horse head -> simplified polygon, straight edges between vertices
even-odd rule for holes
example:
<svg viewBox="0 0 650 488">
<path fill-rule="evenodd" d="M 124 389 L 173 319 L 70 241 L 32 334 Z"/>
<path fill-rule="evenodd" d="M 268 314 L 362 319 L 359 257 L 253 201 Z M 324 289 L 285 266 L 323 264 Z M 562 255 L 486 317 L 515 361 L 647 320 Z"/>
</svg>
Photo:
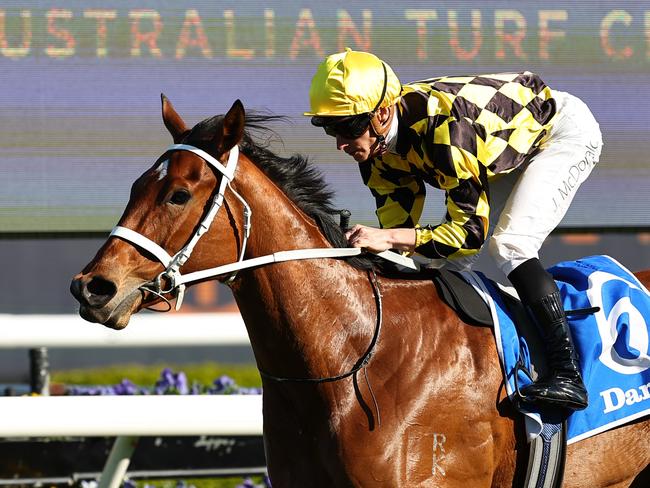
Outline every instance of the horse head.
<svg viewBox="0 0 650 488">
<path fill-rule="evenodd" d="M 177 255 L 192 239 L 216 195 L 217 188 L 226 188 L 220 183 L 228 176 L 214 167 L 230 163 L 231 171 L 237 163 L 237 155 L 233 154 L 235 161 L 227 161 L 244 134 L 245 114 L 243 104 L 238 99 L 225 115 L 207 119 L 189 130 L 168 99 L 162 94 L 162 119 L 176 146 L 172 146 L 146 171 L 132 185 L 129 201 L 119 221 L 117 229 L 122 229 L 144 237 L 145 244 L 130 242 L 118 234 L 110 237 L 87 266 L 72 279 L 71 291 L 80 304 L 80 315 L 87 320 L 118 329 L 126 326 L 132 314 L 168 297 L 174 287 L 169 284 L 172 274 L 165 274 L 164 258 L 157 257 L 159 247 L 162 253 L 183 261 L 183 272 L 196 270 L 198 261 L 205 267 L 236 261 L 239 256 L 242 228 L 238 229 L 236 223 L 241 216 L 241 205 L 228 205 L 228 197 L 223 196 L 225 210 L 214 215 L 214 226 L 231 228 L 232 232 L 206 232 L 202 239 L 196 241 L 185 258 Z M 192 147 L 193 150 L 178 150 L 179 147 Z M 158 279 L 158 288 L 150 285 Z M 214 163 L 206 165 L 206 159 Z"/>
</svg>

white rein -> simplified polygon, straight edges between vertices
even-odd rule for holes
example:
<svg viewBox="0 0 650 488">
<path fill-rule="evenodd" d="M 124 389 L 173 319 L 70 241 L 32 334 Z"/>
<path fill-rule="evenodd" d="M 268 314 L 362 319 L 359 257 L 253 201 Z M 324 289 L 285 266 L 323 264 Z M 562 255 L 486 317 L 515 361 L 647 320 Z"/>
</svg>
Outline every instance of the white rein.
<svg viewBox="0 0 650 488">
<path fill-rule="evenodd" d="M 237 145 L 231 149 L 225 166 L 210 154 L 194 146 L 182 144 L 173 144 L 166 149 L 165 153 L 182 150 L 192 152 L 200 157 L 223 175 L 218 192 L 214 197 L 209 209 L 187 244 L 173 256 L 153 241 L 134 230 L 121 226 L 114 227 L 109 236 L 115 236 L 149 252 L 159 260 L 165 268 L 154 280 L 141 286 L 145 290 L 151 292 L 167 301 L 163 295 L 169 293 L 176 294 L 176 310 L 181 308 L 186 284 L 208 278 L 226 274 L 230 274 L 228 281 L 232 281 L 239 270 L 255 267 L 271 263 L 305 259 L 347 257 L 358 255 L 366 251 L 359 248 L 322 248 L 282 251 L 267 255 L 246 260 L 243 259 L 251 227 L 252 212 L 246 200 L 235 191 L 230 184 L 234 178 L 239 158 L 239 150 Z M 244 234 L 237 262 L 182 275 L 180 269 L 189 259 L 196 244 L 202 235 L 206 233 L 224 202 L 226 188 L 229 188 L 244 207 Z M 419 270 L 419 262 L 391 251 L 384 251 L 376 255 L 409 269 Z M 162 289 L 162 278 L 169 279 L 169 289 Z"/>
</svg>

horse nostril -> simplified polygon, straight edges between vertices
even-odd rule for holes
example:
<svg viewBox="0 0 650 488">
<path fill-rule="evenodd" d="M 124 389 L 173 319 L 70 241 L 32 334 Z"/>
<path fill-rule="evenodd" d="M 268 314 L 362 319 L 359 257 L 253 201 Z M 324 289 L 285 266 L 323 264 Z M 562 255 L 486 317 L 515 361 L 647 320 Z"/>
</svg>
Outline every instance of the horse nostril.
<svg viewBox="0 0 650 488">
<path fill-rule="evenodd" d="M 113 298 L 117 291 L 116 285 L 111 281 L 98 277 L 94 277 L 84 286 L 83 295 L 88 304 L 94 307 L 101 307 L 105 305 Z"/>
<path fill-rule="evenodd" d="M 82 284 L 82 280 L 79 278 L 75 277 L 72 281 L 70 287 L 70 291 L 73 296 L 78 300 L 82 300 L 81 299 L 83 295 Z"/>
</svg>

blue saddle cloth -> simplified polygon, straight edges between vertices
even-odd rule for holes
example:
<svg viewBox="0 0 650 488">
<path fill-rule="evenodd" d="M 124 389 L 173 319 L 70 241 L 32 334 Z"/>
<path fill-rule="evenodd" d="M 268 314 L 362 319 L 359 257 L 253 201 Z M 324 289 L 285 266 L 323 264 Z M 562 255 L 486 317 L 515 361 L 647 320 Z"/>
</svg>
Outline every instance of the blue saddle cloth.
<svg viewBox="0 0 650 488">
<path fill-rule="evenodd" d="M 568 420 L 568 443 L 575 442 L 650 414 L 650 294 L 634 275 L 609 256 L 592 256 L 575 261 L 560 263 L 548 270 L 556 280 L 564 301 L 564 310 L 572 310 L 599 307 L 595 314 L 569 317 L 574 343 L 580 357 L 582 374 L 589 394 L 589 405 L 585 410 L 573 412 Z M 509 396 L 514 395 L 514 382 L 515 366 L 520 355 L 527 367 L 531 366 L 527 342 L 518 336 L 512 318 L 497 289 L 498 285 L 480 273 L 468 273 L 466 277 L 490 305 L 495 325 L 495 334 L 506 381 L 506 389 Z M 537 436 L 542 428 L 539 412 L 524 411 L 529 438 Z M 530 384 L 530 380 L 521 370 L 518 374 L 519 387 Z"/>
</svg>

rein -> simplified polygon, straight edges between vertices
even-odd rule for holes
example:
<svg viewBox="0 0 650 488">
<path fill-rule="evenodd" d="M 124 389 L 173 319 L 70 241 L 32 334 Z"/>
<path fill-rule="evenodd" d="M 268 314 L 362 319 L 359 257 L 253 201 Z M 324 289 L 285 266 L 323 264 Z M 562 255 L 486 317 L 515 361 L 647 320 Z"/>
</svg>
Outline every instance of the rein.
<svg viewBox="0 0 650 488">
<path fill-rule="evenodd" d="M 194 146 L 183 144 L 172 144 L 158 160 L 160 163 L 166 153 L 183 150 L 196 154 L 223 176 L 217 193 L 213 198 L 209 208 L 196 230 L 186 245 L 173 256 L 155 242 L 134 230 L 121 226 L 115 226 L 108 237 L 115 236 L 149 252 L 160 261 L 165 268 L 156 278 L 140 286 L 141 290 L 150 292 L 165 301 L 169 306 L 167 311 L 171 310 L 171 305 L 165 294 L 176 295 L 176 310 L 180 309 L 183 301 L 186 284 L 226 274 L 231 274 L 226 280 L 226 285 L 234 280 L 238 271 L 277 262 L 308 259 L 350 257 L 359 255 L 366 251 L 358 248 L 329 248 L 301 249 L 282 251 L 260 257 L 244 260 L 244 254 L 252 226 L 251 221 L 252 211 L 246 200 L 232 188 L 231 183 L 234 178 L 239 158 L 239 146 L 231 148 L 226 166 L 206 152 Z M 224 202 L 225 192 L 228 187 L 244 207 L 244 233 L 238 261 L 236 262 L 182 275 L 180 269 L 190 257 L 195 246 L 201 237 L 206 233 Z M 420 264 L 412 259 L 391 251 L 382 251 L 376 255 L 409 269 L 418 270 Z M 163 279 L 169 280 L 168 288 L 163 288 Z"/>
</svg>

